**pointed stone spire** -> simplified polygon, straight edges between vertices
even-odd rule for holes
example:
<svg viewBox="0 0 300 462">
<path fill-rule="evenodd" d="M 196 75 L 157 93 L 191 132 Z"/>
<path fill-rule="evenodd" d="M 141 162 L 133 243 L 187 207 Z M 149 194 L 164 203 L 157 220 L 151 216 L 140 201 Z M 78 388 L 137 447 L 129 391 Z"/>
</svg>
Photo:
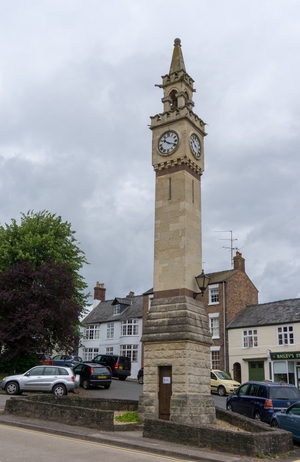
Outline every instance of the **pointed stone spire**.
<svg viewBox="0 0 300 462">
<path fill-rule="evenodd" d="M 170 69 L 169 74 L 180 71 L 181 70 L 186 71 L 182 52 L 181 47 L 181 40 L 177 37 L 174 41 L 174 47 Z"/>
</svg>

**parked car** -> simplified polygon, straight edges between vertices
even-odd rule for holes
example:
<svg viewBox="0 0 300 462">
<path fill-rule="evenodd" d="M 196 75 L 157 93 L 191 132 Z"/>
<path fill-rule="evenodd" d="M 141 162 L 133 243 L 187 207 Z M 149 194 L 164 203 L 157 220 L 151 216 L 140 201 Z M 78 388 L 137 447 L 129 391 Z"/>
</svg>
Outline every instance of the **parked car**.
<svg viewBox="0 0 300 462">
<path fill-rule="evenodd" d="M 72 369 L 67 367 L 49 366 L 44 366 L 35 366 L 23 374 L 8 376 L 4 378 L 1 383 L 1 388 L 9 395 L 13 395 L 22 394 L 22 392 L 29 391 L 52 392 L 54 395 L 59 396 L 65 395 L 69 392 L 74 391 L 79 385 L 80 377 L 75 375 Z"/>
<path fill-rule="evenodd" d="M 82 362 L 82 358 L 78 356 L 68 355 L 64 354 L 60 354 L 55 356 L 52 358 L 52 364 L 58 366 L 62 366 L 73 367 Z"/>
<path fill-rule="evenodd" d="M 114 355 L 106 354 L 100 354 L 95 357 L 92 361 L 109 367 L 112 372 L 112 376 L 120 379 L 118 380 L 126 380 L 127 377 L 131 375 L 131 362 L 130 358 L 123 356 Z"/>
<path fill-rule="evenodd" d="M 141 368 L 138 372 L 137 379 L 139 384 L 143 384 L 144 368 Z"/>
<path fill-rule="evenodd" d="M 300 442 L 300 402 L 298 402 L 285 409 L 283 409 L 279 412 L 274 413 L 271 420 L 271 427 L 279 428 L 284 430 L 289 431 L 293 434 L 293 439 Z"/>
<path fill-rule="evenodd" d="M 270 423 L 274 413 L 282 409 L 286 409 L 293 404 L 300 400 L 300 394 L 298 389 L 296 386 L 289 384 L 277 382 L 259 382 L 251 381 L 243 384 L 228 397 L 226 401 L 226 409 L 265 422 Z"/>
<path fill-rule="evenodd" d="M 43 365 L 52 365 L 52 359 L 50 355 L 46 353 L 37 353 L 38 362 L 42 364 Z"/>
<path fill-rule="evenodd" d="M 103 386 L 105 389 L 109 389 L 111 385 L 112 378 L 111 371 L 108 367 L 93 363 L 82 363 L 74 367 L 73 370 L 75 374 L 80 376 L 80 384 L 84 389 L 88 389 L 92 386 L 93 387 Z"/>
<path fill-rule="evenodd" d="M 219 370 L 211 370 L 211 393 L 217 393 L 221 396 L 226 396 L 226 394 L 231 394 L 236 389 L 240 386 L 240 383 L 232 379 L 226 372 Z"/>
</svg>

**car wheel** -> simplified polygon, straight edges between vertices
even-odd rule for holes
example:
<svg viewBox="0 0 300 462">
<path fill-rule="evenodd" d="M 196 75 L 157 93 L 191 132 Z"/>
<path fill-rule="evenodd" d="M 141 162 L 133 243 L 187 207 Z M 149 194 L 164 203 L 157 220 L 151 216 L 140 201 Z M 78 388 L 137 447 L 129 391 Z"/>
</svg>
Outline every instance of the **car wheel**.
<svg viewBox="0 0 300 462">
<path fill-rule="evenodd" d="M 259 412 L 256 411 L 254 414 L 254 419 L 260 421 L 261 419 Z"/>
<path fill-rule="evenodd" d="M 66 387 L 62 384 L 58 384 L 53 387 L 52 392 L 55 396 L 62 396 L 67 394 L 67 391 Z"/>
<path fill-rule="evenodd" d="M 123 376 L 118 378 L 120 379 L 118 380 L 125 381 L 126 379 L 126 375 L 125 377 Z"/>
<path fill-rule="evenodd" d="M 226 407 L 227 411 L 231 411 L 230 412 L 232 411 L 232 407 L 230 403 L 227 403 Z"/>
<path fill-rule="evenodd" d="M 82 385 L 83 389 L 87 390 L 88 389 L 90 388 L 89 383 L 89 381 L 88 380 L 84 380 Z"/>
<path fill-rule="evenodd" d="M 143 376 L 139 377 L 138 382 L 139 384 L 143 384 L 143 377 L 141 377 Z"/>
<path fill-rule="evenodd" d="M 19 393 L 19 386 L 17 382 L 9 382 L 6 386 L 5 388 L 6 394 L 11 395 L 15 395 Z"/>
<path fill-rule="evenodd" d="M 110 385 L 105 385 L 104 387 L 105 389 L 109 389 L 110 387 Z"/>
<path fill-rule="evenodd" d="M 224 386 L 219 386 L 218 391 L 219 396 L 226 396 L 226 390 Z"/>
<path fill-rule="evenodd" d="M 271 422 L 271 427 L 275 428 L 279 428 L 279 427 L 278 423 L 276 419 L 273 419 Z"/>
</svg>

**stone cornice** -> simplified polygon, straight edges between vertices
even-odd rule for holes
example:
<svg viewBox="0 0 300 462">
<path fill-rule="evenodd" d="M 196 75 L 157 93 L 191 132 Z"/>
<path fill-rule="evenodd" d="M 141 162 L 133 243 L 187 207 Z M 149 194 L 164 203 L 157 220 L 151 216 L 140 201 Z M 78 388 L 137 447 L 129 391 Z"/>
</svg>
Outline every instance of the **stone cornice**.
<svg viewBox="0 0 300 462">
<path fill-rule="evenodd" d="M 161 113 L 154 116 L 150 116 L 151 124 L 150 128 L 151 130 L 157 127 L 165 124 L 169 124 L 184 118 L 189 120 L 197 129 L 201 131 L 203 136 L 206 136 L 205 129 L 205 122 L 200 118 L 191 110 L 186 107 L 180 108 L 176 108 L 172 110 Z"/>
<path fill-rule="evenodd" d="M 184 156 L 180 158 L 175 158 L 165 159 L 163 162 L 153 165 L 155 171 L 157 172 L 176 167 L 180 167 L 181 166 L 184 168 L 188 168 L 194 172 L 198 175 L 201 176 L 203 172 L 200 167 L 200 166 L 186 156 Z"/>
</svg>

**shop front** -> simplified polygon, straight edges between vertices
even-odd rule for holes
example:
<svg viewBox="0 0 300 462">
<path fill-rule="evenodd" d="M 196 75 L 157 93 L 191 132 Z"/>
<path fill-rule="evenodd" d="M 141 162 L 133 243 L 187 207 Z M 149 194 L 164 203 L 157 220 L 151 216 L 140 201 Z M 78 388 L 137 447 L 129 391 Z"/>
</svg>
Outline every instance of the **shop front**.
<svg viewBox="0 0 300 462">
<path fill-rule="evenodd" d="M 272 381 L 277 382 L 282 382 L 289 383 L 295 385 L 300 389 L 300 352 L 279 352 L 275 353 L 269 352 L 269 359 L 270 377 Z"/>
</svg>

